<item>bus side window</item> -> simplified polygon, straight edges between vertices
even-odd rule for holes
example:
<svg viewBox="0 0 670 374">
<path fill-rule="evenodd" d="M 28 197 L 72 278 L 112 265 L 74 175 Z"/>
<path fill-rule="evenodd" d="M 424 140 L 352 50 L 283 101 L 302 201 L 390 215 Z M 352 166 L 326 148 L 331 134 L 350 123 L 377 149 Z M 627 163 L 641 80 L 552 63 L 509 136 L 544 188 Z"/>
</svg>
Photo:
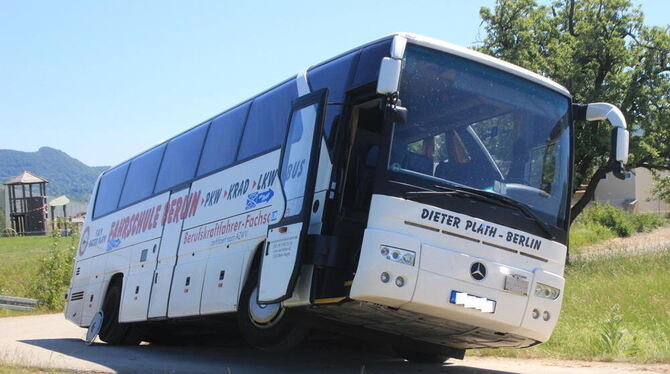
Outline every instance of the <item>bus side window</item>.
<svg viewBox="0 0 670 374">
<path fill-rule="evenodd" d="M 133 159 L 130 165 L 119 203 L 119 207 L 124 207 L 148 197 L 152 194 L 161 161 L 166 145 L 162 144 L 140 155 Z"/>
<path fill-rule="evenodd" d="M 129 163 L 127 162 L 119 166 L 106 172 L 100 182 L 96 196 L 93 215 L 94 219 L 116 210 L 126 174 L 128 170 Z"/>
<path fill-rule="evenodd" d="M 171 140 L 167 145 L 156 183 L 155 192 L 160 192 L 181 184 L 190 180 L 194 177 L 209 123 L 199 126 Z"/>
<path fill-rule="evenodd" d="M 211 124 L 203 149 L 197 175 L 199 177 L 227 166 L 234 162 L 245 122 L 250 106 L 250 101 L 222 114 L 214 119 Z"/>
<path fill-rule="evenodd" d="M 292 100 L 298 97 L 297 86 L 295 80 L 291 80 L 257 98 L 253 102 L 244 131 L 238 157 L 237 160 L 243 160 L 255 155 L 259 154 L 281 145 L 286 129 Z"/>
</svg>

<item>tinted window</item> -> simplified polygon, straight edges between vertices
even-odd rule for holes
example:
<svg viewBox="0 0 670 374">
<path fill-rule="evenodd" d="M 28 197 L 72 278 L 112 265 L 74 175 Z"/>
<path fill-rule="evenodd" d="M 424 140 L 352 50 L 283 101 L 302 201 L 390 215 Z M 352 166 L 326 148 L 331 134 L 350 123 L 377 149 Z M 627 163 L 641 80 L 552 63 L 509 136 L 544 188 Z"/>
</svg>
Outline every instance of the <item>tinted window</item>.
<svg viewBox="0 0 670 374">
<path fill-rule="evenodd" d="M 381 43 L 366 47 L 362 52 L 359 61 L 354 81 L 351 89 L 377 80 L 379 72 L 380 65 L 383 58 L 389 55 L 390 49 L 390 41 L 386 41 Z"/>
<path fill-rule="evenodd" d="M 244 132 L 239 153 L 238 159 L 241 160 L 268 150 L 281 144 L 284 136 L 289 114 L 291 101 L 297 97 L 297 87 L 294 79 L 255 99 L 252 105 Z"/>
<path fill-rule="evenodd" d="M 123 207 L 148 197 L 152 194 L 162 157 L 166 146 L 163 144 L 144 153 L 136 157 L 131 163 L 121 196 L 119 206 Z"/>
<path fill-rule="evenodd" d="M 205 137 L 207 133 L 208 123 L 197 127 L 175 138 L 168 143 L 155 187 L 156 192 L 165 190 L 183 183 L 193 178 L 195 174 Z"/>
<path fill-rule="evenodd" d="M 246 103 L 225 113 L 214 119 L 211 124 L 204 147 L 198 171 L 198 177 L 213 171 L 229 165 L 234 161 L 244 125 L 245 120 L 251 103 Z"/>
<path fill-rule="evenodd" d="M 328 97 L 329 102 L 335 102 L 340 103 L 344 102 L 347 89 L 352 79 L 352 68 L 359 53 L 355 52 L 339 58 L 326 64 L 313 69 L 309 73 L 309 80 L 313 91 L 325 88 L 329 88 Z M 343 105 L 333 105 L 328 107 L 324 127 L 324 134 L 328 140 L 337 117 L 342 113 Z"/>
<path fill-rule="evenodd" d="M 94 207 L 94 218 L 100 217 L 113 211 L 116 209 L 118 204 L 125 177 L 128 169 L 129 163 L 125 163 L 105 173 L 99 184 Z"/>
</svg>

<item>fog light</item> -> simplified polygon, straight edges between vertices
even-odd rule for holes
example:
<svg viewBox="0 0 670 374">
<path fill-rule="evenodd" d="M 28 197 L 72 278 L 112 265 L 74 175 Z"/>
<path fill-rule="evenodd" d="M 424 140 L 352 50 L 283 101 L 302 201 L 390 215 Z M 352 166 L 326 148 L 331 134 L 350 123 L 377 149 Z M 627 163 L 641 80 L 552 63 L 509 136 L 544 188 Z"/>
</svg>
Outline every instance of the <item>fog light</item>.
<svg viewBox="0 0 670 374">
<path fill-rule="evenodd" d="M 382 272 L 380 276 L 380 280 L 384 283 L 388 283 L 390 279 L 390 277 L 389 273 L 385 272 Z"/>
<path fill-rule="evenodd" d="M 534 309 L 532 312 L 532 318 L 535 319 L 539 318 L 540 314 L 540 311 L 538 309 Z"/>
<path fill-rule="evenodd" d="M 548 321 L 550 318 L 550 313 L 548 311 L 544 311 L 543 315 L 543 319 L 544 321 Z"/>
<path fill-rule="evenodd" d="M 405 283 L 405 281 L 403 277 L 400 276 L 396 278 L 395 281 L 396 286 L 401 287 L 403 287 Z"/>
<path fill-rule="evenodd" d="M 560 294 L 560 290 L 557 288 L 540 283 L 536 283 L 535 294 L 538 297 L 554 300 L 558 298 Z"/>
</svg>

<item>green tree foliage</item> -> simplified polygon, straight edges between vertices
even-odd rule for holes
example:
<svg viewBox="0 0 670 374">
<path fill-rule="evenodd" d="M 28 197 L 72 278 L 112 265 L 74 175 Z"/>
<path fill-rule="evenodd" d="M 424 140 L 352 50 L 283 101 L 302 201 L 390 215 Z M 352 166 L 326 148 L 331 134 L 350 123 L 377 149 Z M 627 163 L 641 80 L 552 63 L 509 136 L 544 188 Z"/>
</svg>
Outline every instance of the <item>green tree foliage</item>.
<svg viewBox="0 0 670 374">
<path fill-rule="evenodd" d="M 670 169 L 670 28 L 648 27 L 643 24 L 643 12 L 626 0 L 571 0 L 555 1 L 545 6 L 531 0 L 498 0 L 494 9 L 482 8 L 480 12 L 486 34 L 480 50 L 546 76 L 563 85 L 573 94 L 575 103 L 609 102 L 619 106 L 626 118 L 632 133 L 628 168 L 645 167 L 651 169 Z M 598 181 L 609 171 L 610 135 L 611 128 L 608 123 L 576 122 L 575 127 L 576 133 L 574 186 L 587 185 L 586 193 L 572 209 L 572 219 L 576 217 L 593 197 Z"/>
<path fill-rule="evenodd" d="M 653 192 L 658 198 L 667 202 L 670 203 L 670 176 L 656 176 L 656 186 Z"/>
</svg>

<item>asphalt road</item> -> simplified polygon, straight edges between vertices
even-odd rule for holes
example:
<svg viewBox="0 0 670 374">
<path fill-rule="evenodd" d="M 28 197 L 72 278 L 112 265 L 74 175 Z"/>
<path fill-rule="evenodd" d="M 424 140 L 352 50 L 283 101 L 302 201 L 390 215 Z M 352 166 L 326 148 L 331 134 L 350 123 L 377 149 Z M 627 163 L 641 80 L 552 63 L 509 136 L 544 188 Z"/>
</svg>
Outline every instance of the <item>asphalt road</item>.
<svg viewBox="0 0 670 374">
<path fill-rule="evenodd" d="M 441 373 L 479 374 L 536 373 L 548 374 L 561 373 L 616 374 L 623 373 L 670 373 L 670 365 L 639 365 L 569 361 L 526 360 L 468 357 L 464 360 L 450 360 L 440 365 L 412 364 L 402 360 L 367 352 L 359 347 L 349 347 L 345 341 L 339 344 L 329 344 L 325 347 L 309 346 L 302 347 L 294 352 L 278 354 L 262 352 L 246 347 L 205 345 L 182 347 L 173 347 L 145 345 L 130 347 L 112 347 L 100 342 L 87 347 L 84 342 L 85 331 L 68 322 L 60 314 L 0 318 L 0 362 L 29 366 L 65 369 L 77 371 L 101 373 L 117 372 L 122 373 L 232 373 L 347 373 L 355 374 L 368 373 Z"/>
</svg>

